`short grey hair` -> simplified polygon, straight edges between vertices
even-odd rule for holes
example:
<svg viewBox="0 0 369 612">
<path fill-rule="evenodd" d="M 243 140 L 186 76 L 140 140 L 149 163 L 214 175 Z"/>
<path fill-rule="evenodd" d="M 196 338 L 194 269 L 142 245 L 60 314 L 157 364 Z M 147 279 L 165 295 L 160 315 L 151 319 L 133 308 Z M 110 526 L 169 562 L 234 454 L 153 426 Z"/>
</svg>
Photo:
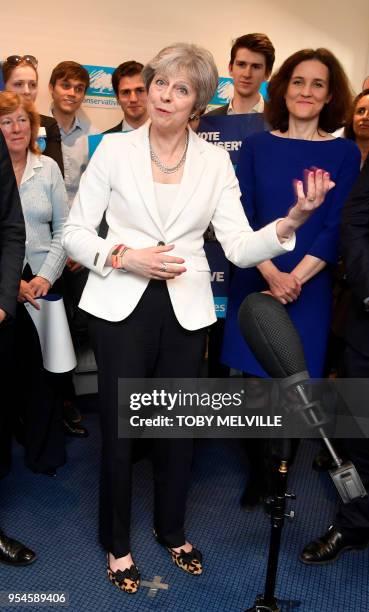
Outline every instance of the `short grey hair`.
<svg viewBox="0 0 369 612">
<path fill-rule="evenodd" d="M 142 73 L 142 77 L 147 90 L 148 90 L 156 73 L 160 73 L 164 75 L 172 75 L 184 70 L 196 92 L 196 99 L 193 111 L 205 108 L 215 93 L 218 83 L 218 72 L 212 54 L 207 50 L 194 44 L 182 43 L 175 43 L 164 48 L 150 61 L 144 67 Z"/>
</svg>

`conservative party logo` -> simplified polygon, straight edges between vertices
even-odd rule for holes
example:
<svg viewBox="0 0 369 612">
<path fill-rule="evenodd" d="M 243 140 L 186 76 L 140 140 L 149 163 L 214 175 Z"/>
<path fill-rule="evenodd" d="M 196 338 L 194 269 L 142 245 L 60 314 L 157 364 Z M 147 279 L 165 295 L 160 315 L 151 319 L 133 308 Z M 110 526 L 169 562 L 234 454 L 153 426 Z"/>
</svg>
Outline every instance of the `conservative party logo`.
<svg viewBox="0 0 369 612">
<path fill-rule="evenodd" d="M 213 97 L 209 103 L 209 109 L 217 106 L 224 105 L 230 102 L 233 97 L 234 89 L 233 83 L 233 79 L 229 77 L 219 77 L 217 89 Z M 264 81 L 261 85 L 259 90 L 264 99 L 267 99 L 267 90 L 268 82 Z"/>
<path fill-rule="evenodd" d="M 112 73 L 116 70 L 112 67 L 89 65 L 84 65 L 89 74 L 90 80 L 90 85 L 86 93 L 84 104 L 85 106 L 94 107 L 105 107 L 113 108 L 118 107 L 112 85 Z"/>
<path fill-rule="evenodd" d="M 232 99 L 233 95 L 233 79 L 228 77 L 220 77 L 218 81 L 218 86 L 216 91 L 213 97 L 210 102 L 210 105 L 223 105 L 228 103 Z"/>
</svg>

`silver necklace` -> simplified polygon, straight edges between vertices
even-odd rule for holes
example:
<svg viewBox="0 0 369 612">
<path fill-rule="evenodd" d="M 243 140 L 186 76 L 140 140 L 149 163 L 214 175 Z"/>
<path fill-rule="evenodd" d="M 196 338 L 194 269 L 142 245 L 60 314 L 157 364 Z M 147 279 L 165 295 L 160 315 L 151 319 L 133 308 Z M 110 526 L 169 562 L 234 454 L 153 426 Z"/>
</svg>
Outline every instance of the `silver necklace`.
<svg viewBox="0 0 369 612">
<path fill-rule="evenodd" d="M 167 174 L 171 174 L 177 172 L 181 166 L 185 163 L 189 140 L 189 132 L 190 131 L 186 130 L 186 138 L 184 150 L 182 155 L 178 163 L 174 166 L 166 166 L 160 159 L 157 154 L 153 151 L 150 141 L 149 143 L 151 160 L 157 165 L 161 172 Z"/>
</svg>

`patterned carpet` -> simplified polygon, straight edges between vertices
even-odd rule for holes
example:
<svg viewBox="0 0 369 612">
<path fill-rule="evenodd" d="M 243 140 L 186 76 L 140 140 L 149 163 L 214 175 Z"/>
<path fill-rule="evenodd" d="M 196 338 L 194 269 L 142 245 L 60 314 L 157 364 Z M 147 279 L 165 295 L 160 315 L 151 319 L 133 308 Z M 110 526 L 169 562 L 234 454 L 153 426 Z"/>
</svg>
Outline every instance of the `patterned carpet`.
<svg viewBox="0 0 369 612">
<path fill-rule="evenodd" d="M 23 540 L 38 553 L 38 560 L 29 567 L 17 568 L 0 565 L 0 591 L 23 592 L 69 592 L 69 610 L 75 612 L 110 611 L 241 612 L 253 604 L 256 594 L 264 591 L 264 585 L 269 534 L 269 521 L 262 509 L 248 514 L 239 507 L 239 497 L 244 485 L 246 469 L 242 451 L 236 441 L 206 440 L 197 442 L 187 517 L 187 532 L 190 539 L 203 551 L 207 571 L 200 577 L 186 575 L 174 566 L 165 550 L 158 546 L 152 535 L 152 489 L 151 468 L 148 460 L 144 460 L 134 466 L 134 494 L 132 536 L 134 556 L 146 583 L 136 595 L 126 595 L 108 584 L 105 573 L 105 555 L 97 540 L 97 519 L 99 436 L 97 414 L 88 411 L 85 421 L 91 435 L 87 440 L 68 439 L 68 462 L 54 478 L 33 474 L 24 467 L 21 448 L 15 448 L 13 469 L 10 475 L 0 483 L 1 507 L 0 523 L 7 533 Z M 297 459 L 290 476 L 290 489 L 298 496 L 293 508 L 296 513 L 295 521 L 286 523 L 283 533 L 277 587 L 277 593 L 283 611 L 314 612 L 367 612 L 369 608 L 368 566 L 369 552 L 345 554 L 337 563 L 319 568 L 301 565 L 298 560 L 299 551 L 311 538 L 324 532 L 334 511 L 336 495 L 329 478 L 311 471 L 311 461 L 318 447 L 316 442 L 305 442 L 300 447 Z M 27 606 L 2 605 L 7 609 L 26 610 Z M 36 605 L 33 609 L 57 609 L 61 605 L 53 607 Z M 89 399 L 82 405 L 87 412 Z M 90 398 L 94 409 L 96 399 Z"/>
</svg>

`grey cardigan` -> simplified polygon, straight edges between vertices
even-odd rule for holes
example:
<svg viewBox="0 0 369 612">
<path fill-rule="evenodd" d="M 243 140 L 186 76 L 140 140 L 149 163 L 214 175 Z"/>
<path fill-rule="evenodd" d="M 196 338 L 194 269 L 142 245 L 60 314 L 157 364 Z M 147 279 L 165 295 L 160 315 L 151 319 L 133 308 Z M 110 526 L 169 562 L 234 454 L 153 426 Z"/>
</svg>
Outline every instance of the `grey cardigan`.
<svg viewBox="0 0 369 612">
<path fill-rule="evenodd" d="M 24 265 L 29 264 L 33 273 L 46 279 L 52 284 L 60 277 L 66 262 L 66 253 L 61 244 L 61 236 L 63 227 L 69 212 L 67 195 L 63 179 L 59 168 L 54 160 L 43 155 L 39 156 L 28 151 L 26 167 L 19 188 L 26 229 L 26 248 Z"/>
</svg>

